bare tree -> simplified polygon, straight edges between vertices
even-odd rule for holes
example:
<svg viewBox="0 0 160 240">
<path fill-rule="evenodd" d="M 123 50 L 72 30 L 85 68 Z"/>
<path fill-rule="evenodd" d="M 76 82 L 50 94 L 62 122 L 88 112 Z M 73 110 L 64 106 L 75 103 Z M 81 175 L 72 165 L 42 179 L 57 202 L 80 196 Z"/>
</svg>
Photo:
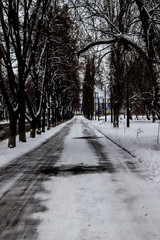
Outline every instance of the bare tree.
<svg viewBox="0 0 160 240">
<path fill-rule="evenodd" d="M 3 51 L 0 50 L 3 59 L 2 64 L 2 72 L 0 82 L 1 87 L 4 98 L 9 111 L 10 125 L 10 131 L 9 146 L 13 148 L 16 144 L 15 138 L 16 134 L 16 129 L 17 119 L 19 119 L 19 140 L 24 142 L 26 141 L 25 132 L 25 86 L 29 72 L 33 63 L 35 58 L 35 54 L 38 46 L 38 42 L 40 33 L 40 27 L 46 10 L 50 1 L 51 0 L 41 0 L 33 1 L 35 0 L 27 1 L 1 1 L 0 2 L 1 42 L 3 46 Z"/>
<path fill-rule="evenodd" d="M 43 20 L 39 42 L 39 47 L 36 53 L 35 61 L 32 66 L 29 79 L 28 80 L 26 97 L 29 110 L 27 118 L 31 123 L 32 129 L 31 136 L 35 138 L 35 134 L 38 124 L 38 133 L 41 133 L 41 117 L 43 114 L 43 132 L 44 130 L 45 117 L 47 121 L 48 131 L 55 121 L 60 121 L 68 116 L 68 111 L 70 111 L 72 104 L 79 95 L 79 87 L 77 71 L 77 62 L 75 53 L 75 41 L 73 37 L 73 28 L 68 11 L 67 5 L 61 6 L 56 1 L 51 1 Z"/>
<path fill-rule="evenodd" d="M 159 21 L 160 5 L 158 0 L 152 1 L 139 0 L 133 1 L 129 0 L 129 1 L 123 0 L 125 1 L 117 0 L 112 1 L 104 0 L 102 1 L 98 0 L 94 1 L 84 0 L 77 0 L 72 2 L 76 10 L 77 18 L 83 22 L 83 29 L 86 29 L 87 38 L 81 40 L 80 49 L 78 53 L 79 55 L 93 48 L 97 47 L 103 49 L 107 54 L 112 48 L 112 51 L 116 50 L 116 46 L 121 46 L 123 50 L 132 51 L 133 48 L 136 51 L 138 55 L 143 56 L 148 65 L 153 84 L 152 86 L 153 96 L 153 106 L 158 116 L 160 115 L 159 94 L 160 73 L 160 69 L 159 65 L 160 59 L 158 47 L 158 41 L 160 28 L 159 27 Z M 105 47 L 110 45 L 110 48 Z M 87 44 L 88 40 L 90 43 Z"/>
</svg>

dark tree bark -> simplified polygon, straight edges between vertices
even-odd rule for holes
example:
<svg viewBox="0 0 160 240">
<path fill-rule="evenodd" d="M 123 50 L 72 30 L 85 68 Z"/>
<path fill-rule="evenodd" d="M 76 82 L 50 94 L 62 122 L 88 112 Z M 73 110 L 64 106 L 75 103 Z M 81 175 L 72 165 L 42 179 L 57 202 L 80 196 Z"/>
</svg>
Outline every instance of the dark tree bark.
<svg viewBox="0 0 160 240">
<path fill-rule="evenodd" d="M 0 0 L 0 5 L 1 39 L 3 46 L 3 53 L 1 49 L 0 50 L 3 61 L 3 72 L 8 74 L 6 77 L 4 73 L 1 77 L 1 88 L 3 88 L 3 94 L 5 97 L 6 104 L 9 105 L 8 108 L 10 116 L 11 121 L 13 121 L 13 116 L 19 116 L 19 140 L 24 142 L 26 141 L 25 128 L 26 101 L 25 96 L 26 87 L 25 85 L 32 68 L 35 60 L 36 52 L 38 47 L 38 43 L 40 34 L 42 21 L 50 0 L 46 0 L 44 1 L 40 0 L 36 1 L 24 1 L 23 3 L 20 1 L 8 1 L 8 2 Z M 17 105 L 16 114 L 12 114 L 15 112 L 15 102 Z M 15 73 L 14 68 L 17 67 L 17 74 Z M 14 104 L 8 104 L 8 99 Z M 15 125 L 15 123 L 11 123 L 11 127 Z M 13 134 L 14 131 L 9 131 Z M 21 10 L 22 16 L 21 16 L 20 12 Z"/>
<path fill-rule="evenodd" d="M 9 136 L 8 147 L 9 147 L 11 148 L 16 147 L 16 135 L 17 121 L 18 117 L 16 113 L 12 113 L 9 117 L 10 123 Z"/>
<path fill-rule="evenodd" d="M 95 67 L 94 58 L 93 56 L 90 60 L 89 57 L 87 60 L 85 74 L 83 86 L 83 100 L 82 107 L 84 115 L 84 116 L 90 120 L 92 120 L 94 112 L 94 95 L 95 73 Z"/>
</svg>

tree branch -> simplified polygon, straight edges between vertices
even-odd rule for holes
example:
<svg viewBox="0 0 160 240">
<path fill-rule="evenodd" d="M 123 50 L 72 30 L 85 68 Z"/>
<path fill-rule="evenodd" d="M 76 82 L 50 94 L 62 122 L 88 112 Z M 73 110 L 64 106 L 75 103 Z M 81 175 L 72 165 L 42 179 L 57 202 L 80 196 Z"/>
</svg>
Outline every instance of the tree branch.
<svg viewBox="0 0 160 240">
<path fill-rule="evenodd" d="M 115 39 L 110 39 L 102 41 L 98 41 L 91 43 L 85 47 L 80 50 L 79 50 L 77 54 L 78 54 L 78 56 L 83 53 L 90 49 L 91 48 L 95 46 L 102 45 L 104 45 L 113 43 L 117 42 L 117 41 L 116 37 Z"/>
</svg>

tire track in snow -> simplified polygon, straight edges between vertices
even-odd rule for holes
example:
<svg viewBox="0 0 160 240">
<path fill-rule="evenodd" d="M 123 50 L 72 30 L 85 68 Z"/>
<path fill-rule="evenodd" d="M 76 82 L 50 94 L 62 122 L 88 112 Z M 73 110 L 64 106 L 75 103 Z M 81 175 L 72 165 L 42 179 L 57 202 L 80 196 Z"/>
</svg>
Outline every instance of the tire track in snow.
<svg viewBox="0 0 160 240">
<path fill-rule="evenodd" d="M 40 173 L 39 169 L 51 166 L 55 164 L 58 159 L 63 148 L 63 142 L 65 137 L 68 133 L 72 122 L 67 125 L 59 132 L 55 135 L 49 139 L 39 147 L 28 153 L 14 160 L 10 163 L 0 169 L 0 181 L 1 185 L 0 198 L 0 233 L 1 239 L 6 240 L 21 240 L 25 239 L 30 240 L 36 239 L 36 227 L 38 224 L 38 222 L 30 218 L 31 214 L 37 210 L 42 211 L 46 209 L 40 204 L 39 200 L 36 200 L 33 198 L 35 193 L 41 191 L 46 191 L 42 187 L 42 182 L 48 178 Z"/>
</svg>

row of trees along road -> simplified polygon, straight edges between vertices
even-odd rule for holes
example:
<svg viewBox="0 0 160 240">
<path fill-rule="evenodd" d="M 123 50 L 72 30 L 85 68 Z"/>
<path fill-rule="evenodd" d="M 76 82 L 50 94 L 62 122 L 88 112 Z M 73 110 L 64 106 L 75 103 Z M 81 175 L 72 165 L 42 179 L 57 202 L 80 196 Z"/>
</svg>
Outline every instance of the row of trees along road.
<svg viewBox="0 0 160 240">
<path fill-rule="evenodd" d="M 36 129 L 38 129 L 37 134 L 44 130 L 47 113 L 47 122 L 48 128 L 56 121 L 71 117 L 73 104 L 78 102 L 79 91 L 78 68 L 77 61 L 75 57 L 76 42 L 74 36 L 74 27 L 69 15 L 67 5 L 58 5 L 56 0 L 6 1 L 0 0 L 0 27 L 1 47 L 0 49 L 1 61 L 0 84 L 1 92 L 4 97 L 7 108 L 9 113 L 10 127 L 9 147 L 16 147 L 16 126 L 18 121 L 19 127 L 19 140 L 25 142 L 26 139 L 25 126 L 27 119 L 31 125 L 31 137 L 35 137 Z"/>
<path fill-rule="evenodd" d="M 160 5 L 159 0 L 97 0 L 93 1 L 89 0 L 72 0 L 72 6 L 75 10 L 77 25 L 79 22 L 81 35 L 79 55 L 84 56 L 86 53 L 92 55 L 93 51 L 98 54 L 101 53 L 102 58 L 103 57 L 109 56 L 109 67 L 110 71 L 109 75 L 111 103 L 114 114 L 114 126 L 118 126 L 119 113 L 122 106 L 127 108 L 127 125 L 129 127 L 130 109 L 138 111 L 141 105 L 149 118 L 151 112 L 152 112 L 154 121 L 155 114 L 160 119 L 160 45 L 159 41 L 160 35 Z"/>
<path fill-rule="evenodd" d="M 48 128 L 55 121 L 70 116 L 72 110 L 71 106 L 78 101 L 79 92 L 78 67 L 77 61 L 74 53 L 77 52 L 77 44 L 74 37 L 79 33 L 78 54 L 84 56 L 88 54 L 85 75 L 84 93 L 86 87 L 91 87 L 90 93 L 87 98 L 93 96 L 93 87 L 96 75 L 93 69 L 93 64 L 92 56 L 97 55 L 100 60 L 108 56 L 108 62 L 109 72 L 108 77 L 110 85 L 111 106 L 114 113 L 114 126 L 118 126 L 119 113 L 121 108 L 125 106 L 127 109 L 127 125 L 129 127 L 130 109 L 138 111 L 139 105 L 143 107 L 149 119 L 151 111 L 154 119 L 155 115 L 160 119 L 160 96 L 159 92 L 160 84 L 160 45 L 159 41 L 160 33 L 160 5 L 159 0 L 97 0 L 93 1 L 89 0 L 71 0 L 65 5 L 67 1 L 47 0 L 4 1 L 0 0 L 0 31 L 1 43 L 0 52 L 1 60 L 0 83 L 1 91 L 9 112 L 10 126 L 10 131 L 9 146 L 13 148 L 16 144 L 15 138 L 17 121 L 19 124 L 19 140 L 24 142 L 26 141 L 25 128 L 25 123 L 26 119 L 30 122 L 32 131 L 30 136 L 35 137 L 36 129 L 44 131 L 44 125 L 46 113 Z M 91 118 L 93 110 L 87 113 L 86 108 L 86 115 Z M 71 20 L 70 13 L 75 22 L 75 26 Z M 99 62 L 94 57 L 94 63 Z M 88 77 L 91 82 L 86 82 Z M 93 100 L 90 105 L 93 106 Z"/>
</svg>

